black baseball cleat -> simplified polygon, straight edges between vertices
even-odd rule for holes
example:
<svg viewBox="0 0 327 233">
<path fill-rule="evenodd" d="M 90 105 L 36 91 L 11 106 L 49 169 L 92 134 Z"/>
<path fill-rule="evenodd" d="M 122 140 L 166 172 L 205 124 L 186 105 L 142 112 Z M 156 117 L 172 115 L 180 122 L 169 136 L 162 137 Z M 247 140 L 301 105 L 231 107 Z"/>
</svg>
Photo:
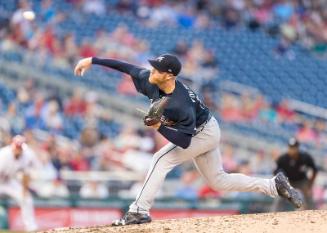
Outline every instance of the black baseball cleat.
<svg viewBox="0 0 327 233">
<path fill-rule="evenodd" d="M 152 221 L 151 217 L 147 214 L 132 212 L 127 212 L 122 219 L 116 220 L 112 223 L 112 226 L 121 226 L 135 224 L 139 224 L 148 223 Z"/>
<path fill-rule="evenodd" d="M 289 182 L 287 177 L 281 172 L 280 172 L 276 174 L 275 180 L 276 188 L 279 195 L 280 196 L 285 198 L 289 200 L 296 208 L 300 208 L 303 204 L 302 195 L 295 189 L 291 186 Z"/>
</svg>

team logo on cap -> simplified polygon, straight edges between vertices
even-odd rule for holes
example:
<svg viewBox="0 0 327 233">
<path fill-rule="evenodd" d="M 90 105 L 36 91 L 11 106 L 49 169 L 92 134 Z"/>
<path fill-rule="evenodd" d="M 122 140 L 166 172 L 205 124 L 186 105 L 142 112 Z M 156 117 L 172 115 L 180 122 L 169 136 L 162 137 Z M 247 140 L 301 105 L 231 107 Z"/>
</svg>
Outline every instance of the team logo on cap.
<svg viewBox="0 0 327 233">
<path fill-rule="evenodd" d="M 161 56 L 157 58 L 157 61 L 161 62 L 164 58 L 165 57 Z"/>
</svg>

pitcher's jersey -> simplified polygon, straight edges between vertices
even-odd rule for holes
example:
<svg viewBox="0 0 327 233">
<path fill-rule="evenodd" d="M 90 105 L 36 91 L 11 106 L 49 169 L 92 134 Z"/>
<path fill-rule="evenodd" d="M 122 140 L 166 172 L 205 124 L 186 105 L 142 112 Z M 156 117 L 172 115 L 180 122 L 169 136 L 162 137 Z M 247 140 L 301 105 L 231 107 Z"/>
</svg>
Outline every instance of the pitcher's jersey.
<svg viewBox="0 0 327 233">
<path fill-rule="evenodd" d="M 23 146 L 22 154 L 20 158 L 16 159 L 12 151 L 11 145 L 6 146 L 0 149 L 0 184 L 3 183 L 7 182 L 12 179 L 16 178 L 17 174 L 20 172 L 28 172 L 37 164 L 37 160 L 35 155 L 33 151 L 25 144 Z"/>
<path fill-rule="evenodd" d="M 207 120 L 210 113 L 209 110 L 192 90 L 187 86 L 180 81 L 176 80 L 176 85 L 174 91 L 168 95 L 163 92 L 155 85 L 149 82 L 150 71 L 146 69 L 142 69 L 131 75 L 133 79 L 134 84 L 138 92 L 143 94 L 153 101 L 164 96 L 171 96 L 167 106 L 164 111 L 163 116 L 163 124 L 184 133 L 193 135 L 198 127 Z"/>
</svg>

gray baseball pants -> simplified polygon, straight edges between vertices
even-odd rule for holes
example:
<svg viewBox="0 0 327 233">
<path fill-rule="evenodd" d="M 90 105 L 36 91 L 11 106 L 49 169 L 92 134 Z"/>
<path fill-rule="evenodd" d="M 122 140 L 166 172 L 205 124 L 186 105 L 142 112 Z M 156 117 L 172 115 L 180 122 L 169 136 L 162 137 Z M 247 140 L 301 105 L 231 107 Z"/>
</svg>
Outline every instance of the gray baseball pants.
<svg viewBox="0 0 327 233">
<path fill-rule="evenodd" d="M 201 131 L 192 138 L 190 146 L 188 148 L 184 149 L 173 144 L 169 143 L 154 154 L 152 162 L 143 186 L 136 199 L 130 206 L 129 212 L 148 213 L 153 203 L 156 193 L 160 188 L 168 172 L 172 170 L 176 166 L 188 160 L 192 159 L 197 169 L 209 185 L 215 190 L 250 192 L 259 192 L 276 198 L 278 195 L 275 185 L 274 178 L 268 179 L 247 176 L 242 174 L 229 174 L 224 172 L 222 165 L 222 160 L 219 145 L 221 133 L 218 123 L 214 117 L 211 118 Z"/>
</svg>

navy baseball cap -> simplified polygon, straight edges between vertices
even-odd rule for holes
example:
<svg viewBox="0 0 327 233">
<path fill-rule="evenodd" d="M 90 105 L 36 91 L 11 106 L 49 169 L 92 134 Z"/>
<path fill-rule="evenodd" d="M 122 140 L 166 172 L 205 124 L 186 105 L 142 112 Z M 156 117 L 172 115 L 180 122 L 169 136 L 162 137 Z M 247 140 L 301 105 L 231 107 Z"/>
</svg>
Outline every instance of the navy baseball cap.
<svg viewBox="0 0 327 233">
<path fill-rule="evenodd" d="M 300 143 L 299 142 L 296 138 L 293 137 L 289 139 L 288 144 L 289 147 L 299 147 Z"/>
<path fill-rule="evenodd" d="M 159 71 L 162 72 L 167 72 L 172 74 L 175 76 L 177 76 L 180 72 L 182 67 L 181 63 L 178 58 L 174 55 L 170 54 L 164 54 L 154 59 L 150 59 L 148 60 L 152 67 L 153 67 Z"/>
</svg>

